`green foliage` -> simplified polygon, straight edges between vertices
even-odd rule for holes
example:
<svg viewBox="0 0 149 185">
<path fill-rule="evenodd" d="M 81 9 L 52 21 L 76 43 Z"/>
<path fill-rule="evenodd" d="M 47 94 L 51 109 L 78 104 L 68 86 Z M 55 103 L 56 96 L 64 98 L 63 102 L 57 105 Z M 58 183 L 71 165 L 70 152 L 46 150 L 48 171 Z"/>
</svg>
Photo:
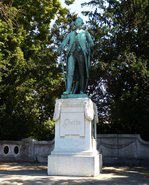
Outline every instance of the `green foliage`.
<svg viewBox="0 0 149 185">
<path fill-rule="evenodd" d="M 124 56 L 117 61 L 111 64 L 113 68 L 111 73 L 108 78 L 109 78 L 110 83 L 108 84 L 109 86 L 109 91 L 112 95 L 113 102 L 111 102 L 111 123 L 112 131 L 113 133 L 115 129 L 117 133 L 137 133 L 144 134 L 148 132 L 149 128 L 148 122 L 149 118 L 149 91 L 148 93 L 149 85 L 149 70 L 147 64 L 147 60 L 140 59 L 136 59 L 133 54 L 128 54 L 130 55 Z M 117 74 L 117 67 L 119 71 Z"/>
<path fill-rule="evenodd" d="M 96 7 L 94 12 L 89 11 L 83 13 L 89 16 L 89 28 L 95 39 L 95 48 L 93 66 L 93 78 L 90 83 L 91 83 L 89 93 L 92 98 L 96 103 L 98 107 L 100 120 L 99 131 L 105 133 L 147 133 L 149 130 L 148 122 L 149 118 L 149 85 L 149 63 L 148 59 L 149 41 L 148 36 L 149 26 L 148 28 L 149 23 L 148 10 L 149 4 L 147 0 L 131 0 L 133 1 L 126 0 L 122 1 L 116 0 L 109 0 L 101 1 L 95 0 L 88 3 L 84 3 L 84 6 Z M 101 83 L 106 88 L 106 92 L 101 91 Z"/>
<path fill-rule="evenodd" d="M 148 8 L 149 4 L 147 0 L 132 0 L 131 2 L 128 0 L 122 1 L 116 0 L 112 0 L 100 1 L 96 0 L 84 4 L 88 4 L 91 6 L 96 6 L 95 12 L 83 12 L 89 16 L 89 22 L 91 26 L 91 31 L 95 38 L 96 48 L 96 53 L 100 53 L 100 56 L 97 58 L 101 61 L 108 62 L 115 59 L 122 53 L 126 52 L 131 52 L 135 53 L 137 57 L 142 57 L 148 59 L 148 51 L 149 47 L 148 40 L 148 29 L 149 31 L 148 22 L 149 24 Z"/>
<path fill-rule="evenodd" d="M 54 139 L 54 129 L 55 125 L 53 121 L 49 120 L 46 121 L 40 124 L 35 125 L 35 126 L 32 130 L 30 134 L 30 136 L 31 136 L 36 139 L 41 140 L 50 140 Z"/>
<path fill-rule="evenodd" d="M 74 3 L 76 1 L 74 0 L 65 0 L 65 4 L 68 5 L 70 5 Z"/>
<path fill-rule="evenodd" d="M 44 139 L 43 131 L 48 130 L 45 136 L 47 140 L 49 132 L 49 139 L 53 134 L 53 128 L 48 127 L 47 120 L 52 120 L 55 99 L 60 96 L 63 89 L 64 84 L 62 80 L 61 70 L 58 66 L 57 61 L 57 53 L 55 48 L 59 45 L 58 34 L 59 26 L 65 26 L 67 21 L 63 22 L 69 11 L 63 8 L 58 0 L 40 0 L 34 1 L 32 0 L 10 1 L 5 0 L 0 3 L 0 77 L 0 139 L 19 139 L 31 136 L 38 138 L 38 133 L 40 138 Z M 53 28 L 49 28 L 54 18 L 56 18 L 56 22 Z M 38 130 L 37 133 L 33 130 Z"/>
</svg>

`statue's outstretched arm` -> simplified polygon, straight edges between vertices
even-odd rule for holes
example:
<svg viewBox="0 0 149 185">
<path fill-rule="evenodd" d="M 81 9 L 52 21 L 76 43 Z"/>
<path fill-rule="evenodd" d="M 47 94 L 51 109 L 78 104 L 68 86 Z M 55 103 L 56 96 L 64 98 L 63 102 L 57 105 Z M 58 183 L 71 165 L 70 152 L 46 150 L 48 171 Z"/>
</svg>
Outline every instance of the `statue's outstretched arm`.
<svg viewBox="0 0 149 185">
<path fill-rule="evenodd" d="M 70 34 L 68 34 L 61 44 L 59 48 L 59 52 L 60 50 L 61 52 L 68 43 L 70 39 Z"/>
</svg>

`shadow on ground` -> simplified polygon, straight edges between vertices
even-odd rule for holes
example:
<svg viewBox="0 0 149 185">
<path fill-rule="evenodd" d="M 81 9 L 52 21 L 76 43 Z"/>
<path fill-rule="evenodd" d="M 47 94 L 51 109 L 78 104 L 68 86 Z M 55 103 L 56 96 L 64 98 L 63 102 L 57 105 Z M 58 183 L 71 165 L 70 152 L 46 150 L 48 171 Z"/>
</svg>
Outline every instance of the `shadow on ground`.
<svg viewBox="0 0 149 185">
<path fill-rule="evenodd" d="M 95 177 L 77 177 L 55 176 L 47 176 L 47 172 L 46 165 L 41 166 L 35 165 L 33 166 L 29 165 L 30 166 L 24 165 L 15 165 L 11 164 L 1 167 L 0 168 L 0 184 L 3 185 L 14 185 L 12 184 L 19 185 L 45 185 L 76 185 L 74 184 L 83 185 L 149 185 L 149 168 L 147 167 L 129 167 L 131 166 L 121 167 L 117 166 L 113 167 L 104 167 L 102 173 L 99 175 Z"/>
</svg>

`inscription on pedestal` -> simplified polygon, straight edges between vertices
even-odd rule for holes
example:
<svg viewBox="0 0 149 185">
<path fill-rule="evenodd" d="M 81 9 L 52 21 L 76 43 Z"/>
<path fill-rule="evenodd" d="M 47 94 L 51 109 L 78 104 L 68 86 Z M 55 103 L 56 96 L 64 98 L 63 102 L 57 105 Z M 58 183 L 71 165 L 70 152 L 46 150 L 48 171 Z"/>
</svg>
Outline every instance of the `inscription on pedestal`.
<svg viewBox="0 0 149 185">
<path fill-rule="evenodd" d="M 62 127 L 66 128 L 67 127 L 71 127 L 71 128 L 75 127 L 75 128 L 79 126 L 80 127 L 81 122 L 78 120 L 65 119 L 63 125 L 62 123 Z"/>
<path fill-rule="evenodd" d="M 60 130 L 60 136 L 84 136 L 84 114 L 82 113 L 62 113 L 61 115 Z"/>
</svg>

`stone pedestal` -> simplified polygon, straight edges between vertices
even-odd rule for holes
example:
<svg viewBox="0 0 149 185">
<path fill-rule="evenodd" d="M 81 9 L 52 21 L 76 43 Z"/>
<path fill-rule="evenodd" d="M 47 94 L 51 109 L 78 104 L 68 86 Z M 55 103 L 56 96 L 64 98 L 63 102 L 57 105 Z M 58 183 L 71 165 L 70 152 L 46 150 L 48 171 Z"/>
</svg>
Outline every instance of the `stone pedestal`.
<svg viewBox="0 0 149 185">
<path fill-rule="evenodd" d="M 60 99 L 56 101 L 54 116 L 54 120 L 56 121 L 55 128 L 55 146 L 53 152 L 48 157 L 48 175 L 61 175 L 82 176 L 95 176 L 99 174 L 101 170 L 102 166 L 102 156 L 98 152 L 96 148 L 96 123 L 97 113 L 95 108 L 92 102 L 89 98 L 71 98 L 69 99 Z"/>
</svg>

